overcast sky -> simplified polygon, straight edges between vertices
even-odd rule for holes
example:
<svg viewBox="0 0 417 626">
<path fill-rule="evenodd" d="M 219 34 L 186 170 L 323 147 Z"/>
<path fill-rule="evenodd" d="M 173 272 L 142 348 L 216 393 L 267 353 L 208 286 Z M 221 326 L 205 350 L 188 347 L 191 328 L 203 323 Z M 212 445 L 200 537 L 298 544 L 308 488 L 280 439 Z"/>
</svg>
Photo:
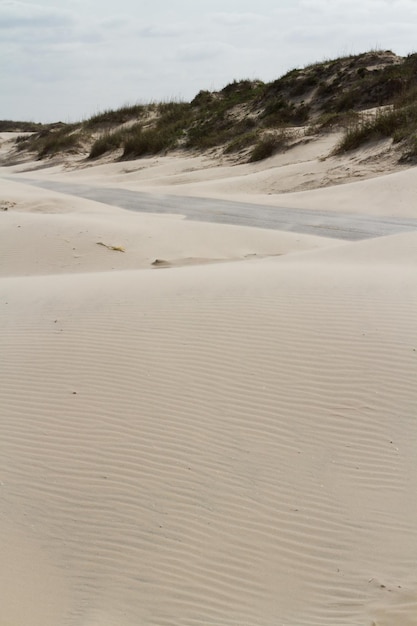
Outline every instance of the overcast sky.
<svg viewBox="0 0 417 626">
<path fill-rule="evenodd" d="M 257 78 L 267 81 L 277 78 L 290 69 L 337 56 L 367 51 L 372 48 L 390 49 L 402 56 L 417 50 L 417 0 L 20 0 L 0 0 L 0 119 L 16 119 L 40 121 L 77 121 L 105 109 L 134 103 L 175 99 L 189 100 L 201 89 L 219 89 L 234 79 Z"/>
</svg>

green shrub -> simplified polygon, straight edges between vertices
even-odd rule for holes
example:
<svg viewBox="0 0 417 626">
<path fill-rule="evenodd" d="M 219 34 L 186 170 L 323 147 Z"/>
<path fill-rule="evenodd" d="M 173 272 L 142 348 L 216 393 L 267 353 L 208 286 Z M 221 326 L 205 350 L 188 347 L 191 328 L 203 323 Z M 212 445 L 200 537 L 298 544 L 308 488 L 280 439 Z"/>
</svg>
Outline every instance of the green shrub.
<svg viewBox="0 0 417 626">
<path fill-rule="evenodd" d="M 356 111 L 352 110 L 340 113 L 324 113 L 316 119 L 312 126 L 312 132 L 321 132 L 331 130 L 335 128 L 343 128 L 347 129 L 358 123 L 359 115 Z"/>
<path fill-rule="evenodd" d="M 71 133 L 69 134 L 56 132 L 51 134 L 42 141 L 38 151 L 38 157 L 41 159 L 46 156 L 50 156 L 62 152 L 67 152 L 71 150 L 77 150 L 80 146 L 80 133 Z"/>
<path fill-rule="evenodd" d="M 121 129 L 111 133 L 112 132 L 107 132 L 100 136 L 93 144 L 90 151 L 88 158 L 93 159 L 98 157 L 108 152 L 113 151 L 121 147 L 124 141 L 127 136 L 129 131 L 126 129 Z"/>
<path fill-rule="evenodd" d="M 184 114 L 188 114 L 191 108 L 189 103 L 183 102 L 170 101 L 159 103 L 157 106 L 158 113 L 160 114 L 160 120 L 164 120 L 165 123 L 170 123 L 184 117 Z"/>
<path fill-rule="evenodd" d="M 365 122 L 360 122 L 360 123 L 348 129 L 338 145 L 336 149 L 336 154 L 338 154 L 356 149 L 374 137 L 375 135 L 372 125 Z"/>
<path fill-rule="evenodd" d="M 417 160 L 417 132 L 412 136 L 408 138 L 407 147 L 399 161 L 401 162 L 411 162 L 415 163 Z"/>
<path fill-rule="evenodd" d="M 211 118 L 198 118 L 191 127 L 188 132 L 188 136 L 186 145 L 190 148 L 196 148 L 202 150 L 217 147 L 253 130 L 256 125 L 256 121 L 250 117 L 246 117 L 237 122 L 231 119 L 223 112 L 219 112 Z"/>
<path fill-rule="evenodd" d="M 216 118 L 207 120 L 203 122 L 198 122 L 188 130 L 187 136 L 186 147 L 191 148 L 195 148 L 201 150 L 210 149 L 220 145 L 228 141 L 234 134 L 231 127 L 231 123 L 222 116 L 216 116 Z"/>
<path fill-rule="evenodd" d="M 297 97 L 302 95 L 310 91 L 318 85 L 319 81 L 318 75 L 314 72 L 307 74 L 307 76 L 297 79 L 290 90 L 290 96 Z"/>
<path fill-rule="evenodd" d="M 341 153 L 358 148 L 365 143 L 373 139 L 378 139 L 391 137 L 396 142 L 411 139 L 417 129 L 417 104 L 398 109 L 394 108 L 378 113 L 372 120 L 364 120 L 353 126 L 346 131 L 345 135 L 336 150 L 336 153 Z"/>
<path fill-rule="evenodd" d="M 250 155 L 249 162 L 254 162 L 266 159 L 271 156 L 279 150 L 283 150 L 288 146 L 289 136 L 285 131 L 279 132 L 281 133 L 266 136 L 258 141 Z"/>
<path fill-rule="evenodd" d="M 181 136 L 192 119 L 191 110 L 191 105 L 187 103 L 179 102 L 160 103 L 158 106 L 159 117 L 156 122 L 156 128 L 165 133 L 168 133 L 174 135 Z"/>
<path fill-rule="evenodd" d="M 99 126 L 122 124 L 141 117 L 146 113 L 146 106 L 137 104 L 132 106 L 124 106 L 115 110 L 106 110 L 91 117 L 83 123 L 86 128 L 95 128 Z"/>
<path fill-rule="evenodd" d="M 122 158 L 132 158 L 156 154 L 173 146 L 176 137 L 171 132 L 167 132 L 154 128 L 143 130 L 137 129 L 126 137 L 124 144 L 124 150 Z"/>
<path fill-rule="evenodd" d="M 225 148 L 224 153 L 227 154 L 238 152 L 246 148 L 255 143 L 258 136 L 257 132 L 253 131 L 250 131 L 239 136 L 230 142 Z"/>
<path fill-rule="evenodd" d="M 43 125 L 39 123 L 25 122 L 20 121 L 4 120 L 0 120 L 0 132 L 37 132 L 42 129 Z"/>
<path fill-rule="evenodd" d="M 318 86 L 317 94 L 319 97 L 326 98 L 334 95 L 337 91 L 338 85 L 337 81 L 325 82 L 327 81 L 321 80 Z"/>
<path fill-rule="evenodd" d="M 17 146 L 18 151 L 26 150 L 37 153 L 39 159 L 62 152 L 74 151 L 80 148 L 83 136 L 80 130 L 80 125 L 76 124 L 65 124 L 59 123 L 44 126 L 42 130 L 27 137 L 20 137 Z"/>
<path fill-rule="evenodd" d="M 302 124 L 308 119 L 310 107 L 303 103 L 299 105 L 289 102 L 281 97 L 279 97 L 266 104 L 262 116 L 264 126 L 269 127 L 273 127 L 291 124 L 297 125 Z"/>
<path fill-rule="evenodd" d="M 394 102 L 394 108 L 400 108 L 412 105 L 417 103 L 417 81 L 416 84 L 412 85 L 408 89 L 404 89 L 403 92 L 398 95 Z M 416 80 L 417 78 L 417 70 L 416 72 Z"/>
<path fill-rule="evenodd" d="M 240 81 L 235 80 L 226 86 L 220 91 L 220 95 L 223 100 L 227 102 L 228 106 L 232 107 L 252 100 L 263 92 L 264 84 L 261 80 L 253 80 L 245 79 Z"/>
<path fill-rule="evenodd" d="M 206 107 L 212 103 L 214 99 L 214 96 L 210 91 L 206 90 L 202 90 L 197 93 L 197 94 L 193 99 L 191 102 L 191 107 Z"/>
</svg>

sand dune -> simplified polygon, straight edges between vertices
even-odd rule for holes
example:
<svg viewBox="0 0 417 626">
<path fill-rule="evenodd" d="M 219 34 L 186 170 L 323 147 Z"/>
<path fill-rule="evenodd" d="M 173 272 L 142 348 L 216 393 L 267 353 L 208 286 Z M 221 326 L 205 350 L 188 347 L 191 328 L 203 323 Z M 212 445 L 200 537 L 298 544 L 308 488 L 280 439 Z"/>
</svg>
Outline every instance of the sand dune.
<svg viewBox="0 0 417 626">
<path fill-rule="evenodd" d="M 187 222 L 179 216 L 160 216 L 149 214 L 136 214 L 99 203 L 51 192 L 27 185 L 4 181 L 3 192 L 10 210 L 1 212 L 0 249 L 0 276 L 100 271 L 175 266 L 244 259 L 267 256 L 277 256 L 335 244 L 327 238 L 245 227 Z"/>
<path fill-rule="evenodd" d="M 59 626 L 156 625 L 285 626 L 417 626 L 417 457 L 415 452 L 417 403 L 417 233 L 351 243 L 262 230 L 187 222 L 178 217 L 141 215 L 3 180 L 1 192 L 9 210 L 0 213 L 0 380 L 0 548 L 2 552 L 0 625 Z M 151 263 L 164 259 L 158 272 Z"/>
<path fill-rule="evenodd" d="M 306 140 L 287 152 L 277 154 L 263 162 L 234 165 L 205 156 L 172 156 L 145 158 L 137 162 L 105 163 L 93 167 L 89 166 L 71 168 L 68 164 L 39 169 L 39 163 L 27 163 L 9 168 L 0 168 L 0 174 L 10 175 L 10 171 L 27 178 L 72 182 L 92 185 L 118 187 L 152 193 L 225 199 L 282 207 L 358 213 L 377 216 L 406 217 L 416 217 L 417 180 L 415 167 L 403 168 L 387 156 L 389 149 L 384 152 L 381 148 L 380 142 L 344 156 L 330 156 L 340 137 L 340 133 L 332 133 L 312 142 Z"/>
</svg>

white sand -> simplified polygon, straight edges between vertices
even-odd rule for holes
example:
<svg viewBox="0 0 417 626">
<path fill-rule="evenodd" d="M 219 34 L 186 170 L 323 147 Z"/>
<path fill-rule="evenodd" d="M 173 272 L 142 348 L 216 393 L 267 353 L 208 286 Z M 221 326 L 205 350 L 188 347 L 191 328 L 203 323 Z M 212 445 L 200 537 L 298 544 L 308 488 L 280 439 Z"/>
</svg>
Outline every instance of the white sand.
<svg viewBox="0 0 417 626">
<path fill-rule="evenodd" d="M 16 173 L 14 183 L 0 179 L 0 200 L 9 210 L 0 212 L 0 451 L 0 594 L 0 625 L 57 626 L 171 625 L 262 626 L 417 626 L 417 420 L 417 232 L 354 243 L 292 234 L 190 222 L 175 216 L 142 215 L 20 184 Z M 398 184 L 402 200 L 398 214 L 415 216 L 415 170 L 410 169 L 359 183 L 293 195 L 314 211 L 319 196 L 337 209 L 387 215 L 393 211 L 389 189 Z M 21 175 L 162 190 L 170 187 L 159 171 L 158 182 L 121 173 L 119 164 L 65 173 L 62 169 Z M 195 195 L 195 184 L 217 195 L 221 179 L 234 190 L 222 196 L 252 198 L 241 176 L 217 177 L 202 165 L 180 192 Z M 193 164 L 169 159 L 160 163 L 174 177 Z M 269 172 L 253 165 L 252 176 L 266 179 Z M 154 270 L 154 259 L 165 259 L 168 269 Z M 268 195 L 259 183 L 252 195 Z M 97 245 L 99 241 L 124 252 Z"/>
<path fill-rule="evenodd" d="M 230 165 L 208 157 L 154 157 L 131 162 L 107 163 L 97 165 L 72 168 L 68 165 L 61 165 L 39 170 L 39 163 L 26 163 L 10 168 L 0 168 L 0 174 L 10 175 L 10 170 L 27 178 L 80 183 L 89 185 L 108 186 L 161 194 L 216 198 L 264 204 L 271 206 L 357 213 L 381 216 L 417 217 L 417 167 L 401 168 L 395 158 L 389 156 L 388 148 L 384 151 L 385 141 L 343 156 L 329 156 L 341 135 L 333 133 L 310 142 L 306 139 L 292 150 L 255 164 Z"/>
</svg>

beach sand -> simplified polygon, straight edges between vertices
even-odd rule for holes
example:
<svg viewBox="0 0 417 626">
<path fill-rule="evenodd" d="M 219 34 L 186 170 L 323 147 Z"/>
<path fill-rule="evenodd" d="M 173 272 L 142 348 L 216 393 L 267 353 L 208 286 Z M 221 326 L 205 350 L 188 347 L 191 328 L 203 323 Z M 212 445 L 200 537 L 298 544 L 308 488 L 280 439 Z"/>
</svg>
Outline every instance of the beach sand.
<svg viewBox="0 0 417 626">
<path fill-rule="evenodd" d="M 83 169 L 14 167 L 0 170 L 0 232 L 0 338 L 1 345 L 0 458 L 0 626 L 133 626 L 142 625 L 221 626 L 417 626 L 417 232 L 352 242 L 274 231 L 191 222 L 178 217 L 136 213 L 26 185 L 21 177 L 115 186 L 164 193 L 236 199 L 303 208 L 417 217 L 415 168 L 402 170 L 321 188 L 281 194 L 292 183 L 285 173 L 298 171 L 299 188 L 306 170 L 316 171 L 316 182 L 327 176 L 320 153 L 297 153 L 293 164 L 274 161 L 229 171 L 206 160 L 169 157 L 126 164 L 109 164 Z"/>
</svg>

